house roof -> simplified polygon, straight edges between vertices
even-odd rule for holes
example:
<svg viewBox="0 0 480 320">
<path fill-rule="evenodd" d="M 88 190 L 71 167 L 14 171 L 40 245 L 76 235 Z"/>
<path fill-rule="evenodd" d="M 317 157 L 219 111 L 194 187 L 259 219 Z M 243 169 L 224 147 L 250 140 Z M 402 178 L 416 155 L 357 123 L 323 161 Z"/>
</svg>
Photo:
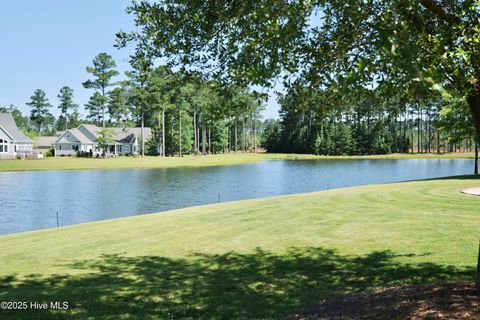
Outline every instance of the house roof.
<svg viewBox="0 0 480 320">
<path fill-rule="evenodd" d="M 48 148 L 52 147 L 52 146 L 58 138 L 59 137 L 53 136 L 39 136 L 34 138 L 34 144 L 36 148 L 48 147 Z"/>
<path fill-rule="evenodd" d="M 99 132 L 100 132 L 101 128 L 91 124 L 83 124 L 76 128 L 68 130 L 66 131 L 69 132 L 82 143 L 93 143 L 95 142 Z M 116 142 L 121 143 L 134 143 L 136 138 L 141 136 L 141 128 L 106 128 L 113 131 L 113 138 Z M 150 140 L 152 133 L 151 128 L 145 127 L 144 130 L 145 141 Z M 61 139 L 63 135 L 59 137 L 58 136 L 57 141 Z M 94 137 L 95 139 L 91 139 Z"/>
<path fill-rule="evenodd" d="M 135 141 L 136 137 L 140 137 L 141 135 L 141 128 L 108 128 L 114 131 L 114 140 L 120 143 L 132 143 Z M 151 137 L 151 128 L 144 128 L 144 131 L 145 141 L 148 141 Z"/>
<path fill-rule="evenodd" d="M 92 137 L 89 137 L 90 140 L 93 140 L 90 138 L 94 137 L 96 140 L 98 132 L 102 129 L 95 125 L 89 124 L 81 124 L 78 128 L 80 131 L 82 127 L 84 129 L 81 131 L 85 130 L 87 134 L 89 133 Z M 86 136 L 88 137 L 88 135 Z"/>
<path fill-rule="evenodd" d="M 11 113 L 0 113 L 0 126 L 2 126 L 15 141 L 15 142 L 26 143 L 33 143 L 33 141 L 29 138 L 22 132 L 19 130 Z"/>
<path fill-rule="evenodd" d="M 92 143 L 95 141 L 93 141 L 86 136 L 82 131 L 77 128 L 74 128 L 66 131 L 69 132 L 82 143 Z"/>
</svg>

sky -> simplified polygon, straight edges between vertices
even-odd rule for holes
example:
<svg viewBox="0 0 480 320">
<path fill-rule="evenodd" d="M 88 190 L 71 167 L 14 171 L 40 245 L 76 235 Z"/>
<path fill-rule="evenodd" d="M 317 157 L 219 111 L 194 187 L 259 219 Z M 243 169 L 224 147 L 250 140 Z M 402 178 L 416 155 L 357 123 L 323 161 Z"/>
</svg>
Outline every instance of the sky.
<svg viewBox="0 0 480 320">
<path fill-rule="evenodd" d="M 125 9 L 130 4 L 129 0 L 2 0 L 0 7 L 0 107 L 12 104 L 17 107 L 25 114 L 30 114 L 27 104 L 35 89 L 43 89 L 53 106 L 52 113 L 58 117 L 58 102 L 57 95 L 61 87 L 67 85 L 74 89 L 75 102 L 81 106 L 81 114 L 86 115 L 83 106 L 88 100 L 93 91 L 83 88 L 82 83 L 91 77 L 85 69 L 98 53 L 106 52 L 114 58 L 121 73 L 129 69 L 128 58 L 133 51 L 133 47 L 121 49 L 114 48 L 115 35 L 119 30 L 129 31 L 134 30 L 133 16 L 126 14 Z M 270 98 L 263 118 L 278 118 L 278 105 L 274 98 Z"/>
</svg>

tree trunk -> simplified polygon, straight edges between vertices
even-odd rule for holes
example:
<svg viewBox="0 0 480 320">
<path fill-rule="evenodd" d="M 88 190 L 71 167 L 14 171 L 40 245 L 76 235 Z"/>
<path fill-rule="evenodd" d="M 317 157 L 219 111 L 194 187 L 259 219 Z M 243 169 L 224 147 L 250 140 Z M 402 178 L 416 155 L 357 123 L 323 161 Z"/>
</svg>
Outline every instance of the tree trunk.
<svg viewBox="0 0 480 320">
<path fill-rule="evenodd" d="M 237 150 L 237 120 L 235 116 L 234 120 L 235 124 L 234 129 L 234 152 L 238 151 Z"/>
<path fill-rule="evenodd" d="M 144 106 L 142 102 L 141 111 L 141 156 L 144 157 L 144 149 L 145 145 L 144 132 Z"/>
<path fill-rule="evenodd" d="M 162 132 L 160 131 L 161 123 L 161 115 L 159 112 L 158 117 L 158 150 L 160 158 L 162 155 L 162 144 L 163 146 L 162 139 Z"/>
<path fill-rule="evenodd" d="M 206 124 L 202 123 L 202 154 L 205 155 L 206 153 L 206 130 L 205 125 Z"/>
<path fill-rule="evenodd" d="M 468 96 L 467 100 L 472 117 L 473 121 L 476 131 L 476 141 L 480 141 L 480 87 L 478 87 L 475 93 Z"/>
<path fill-rule="evenodd" d="M 171 110 L 171 142 L 171 146 L 170 155 L 173 156 L 174 156 L 174 110 Z"/>
<path fill-rule="evenodd" d="M 105 102 L 102 102 L 102 127 L 105 128 Z M 102 96 L 105 97 L 105 89 L 106 88 L 102 87 Z"/>
<path fill-rule="evenodd" d="M 211 141 L 211 128 L 209 125 L 208 130 L 208 147 L 207 149 L 209 154 L 213 153 L 212 152 Z"/>
<path fill-rule="evenodd" d="M 478 143 L 476 140 L 475 145 L 475 152 L 474 169 L 474 174 L 477 175 L 478 175 Z"/>
<path fill-rule="evenodd" d="M 411 152 L 413 155 L 414 151 L 414 113 L 412 108 L 412 114 L 410 126 L 411 140 Z"/>
<path fill-rule="evenodd" d="M 165 135 L 165 112 L 163 108 L 162 111 L 162 156 L 165 157 L 166 146 Z"/>
<path fill-rule="evenodd" d="M 227 141 L 226 148 L 224 152 L 225 153 L 229 153 L 230 151 L 230 128 L 228 122 L 227 123 L 226 129 L 227 131 Z"/>
<path fill-rule="evenodd" d="M 242 118 L 242 152 L 244 153 L 246 150 L 246 135 L 245 124 L 245 120 L 246 119 Z"/>
<path fill-rule="evenodd" d="M 194 134 L 194 151 L 197 150 L 198 150 L 197 143 L 197 137 L 196 120 L 196 110 L 194 110 L 193 118 Z"/>
<path fill-rule="evenodd" d="M 179 112 L 179 157 L 182 157 L 182 114 L 180 109 Z"/>
<path fill-rule="evenodd" d="M 255 153 L 257 152 L 256 137 L 256 114 L 254 110 L 253 123 L 253 152 Z"/>
<path fill-rule="evenodd" d="M 441 149 L 440 144 L 440 133 L 438 129 L 436 129 L 437 133 L 437 153 L 440 153 Z"/>
<path fill-rule="evenodd" d="M 102 106 L 102 126 L 103 128 L 107 127 L 105 125 L 105 108 L 106 107 Z"/>
<path fill-rule="evenodd" d="M 467 101 L 472 117 L 476 132 L 475 147 L 475 174 L 478 174 L 478 143 L 480 140 L 480 86 L 477 86 L 475 92 L 471 94 L 467 97 Z M 480 295 L 480 275 L 477 267 L 477 291 Z M 480 255 L 479 257 L 479 264 L 480 262 Z"/>
<path fill-rule="evenodd" d="M 430 140 L 431 133 L 430 118 L 430 114 L 427 109 L 426 115 L 427 117 L 427 124 L 426 122 L 427 128 L 427 152 L 430 153 L 431 153 L 431 138 Z"/>
<path fill-rule="evenodd" d="M 418 122 L 417 127 L 417 153 L 420 153 L 421 151 L 421 118 L 419 117 L 417 117 Z"/>
</svg>

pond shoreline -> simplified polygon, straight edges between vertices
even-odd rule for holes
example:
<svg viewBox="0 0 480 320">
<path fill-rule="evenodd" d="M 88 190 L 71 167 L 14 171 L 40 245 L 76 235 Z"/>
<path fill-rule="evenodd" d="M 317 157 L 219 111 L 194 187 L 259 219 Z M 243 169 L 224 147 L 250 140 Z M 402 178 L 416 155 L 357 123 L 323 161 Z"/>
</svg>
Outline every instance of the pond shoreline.
<svg viewBox="0 0 480 320">
<path fill-rule="evenodd" d="M 398 154 L 351 156 L 321 156 L 305 154 L 297 154 L 259 153 L 255 154 L 247 153 L 233 153 L 229 154 L 220 154 L 201 156 L 188 155 L 181 158 L 177 157 L 166 157 L 164 158 L 152 156 L 140 157 L 125 157 L 101 159 L 91 158 L 80 158 L 58 157 L 33 160 L 0 160 L 0 172 L 39 171 L 80 170 L 117 170 L 140 169 L 204 167 L 234 165 L 249 163 L 253 163 L 266 160 L 391 160 L 414 159 L 470 159 L 474 157 L 473 153 L 444 153 L 438 154 L 434 153 L 424 154 Z"/>
</svg>

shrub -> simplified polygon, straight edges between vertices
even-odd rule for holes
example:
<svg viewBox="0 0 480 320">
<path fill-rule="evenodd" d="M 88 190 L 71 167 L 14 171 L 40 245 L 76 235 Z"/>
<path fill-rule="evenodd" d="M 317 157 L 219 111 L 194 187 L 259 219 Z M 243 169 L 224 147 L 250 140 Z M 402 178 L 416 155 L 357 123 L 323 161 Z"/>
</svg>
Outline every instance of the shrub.
<svg viewBox="0 0 480 320">
<path fill-rule="evenodd" d="M 46 157 L 53 157 L 54 155 L 54 151 L 52 147 L 51 149 L 47 150 L 44 155 Z"/>
</svg>

